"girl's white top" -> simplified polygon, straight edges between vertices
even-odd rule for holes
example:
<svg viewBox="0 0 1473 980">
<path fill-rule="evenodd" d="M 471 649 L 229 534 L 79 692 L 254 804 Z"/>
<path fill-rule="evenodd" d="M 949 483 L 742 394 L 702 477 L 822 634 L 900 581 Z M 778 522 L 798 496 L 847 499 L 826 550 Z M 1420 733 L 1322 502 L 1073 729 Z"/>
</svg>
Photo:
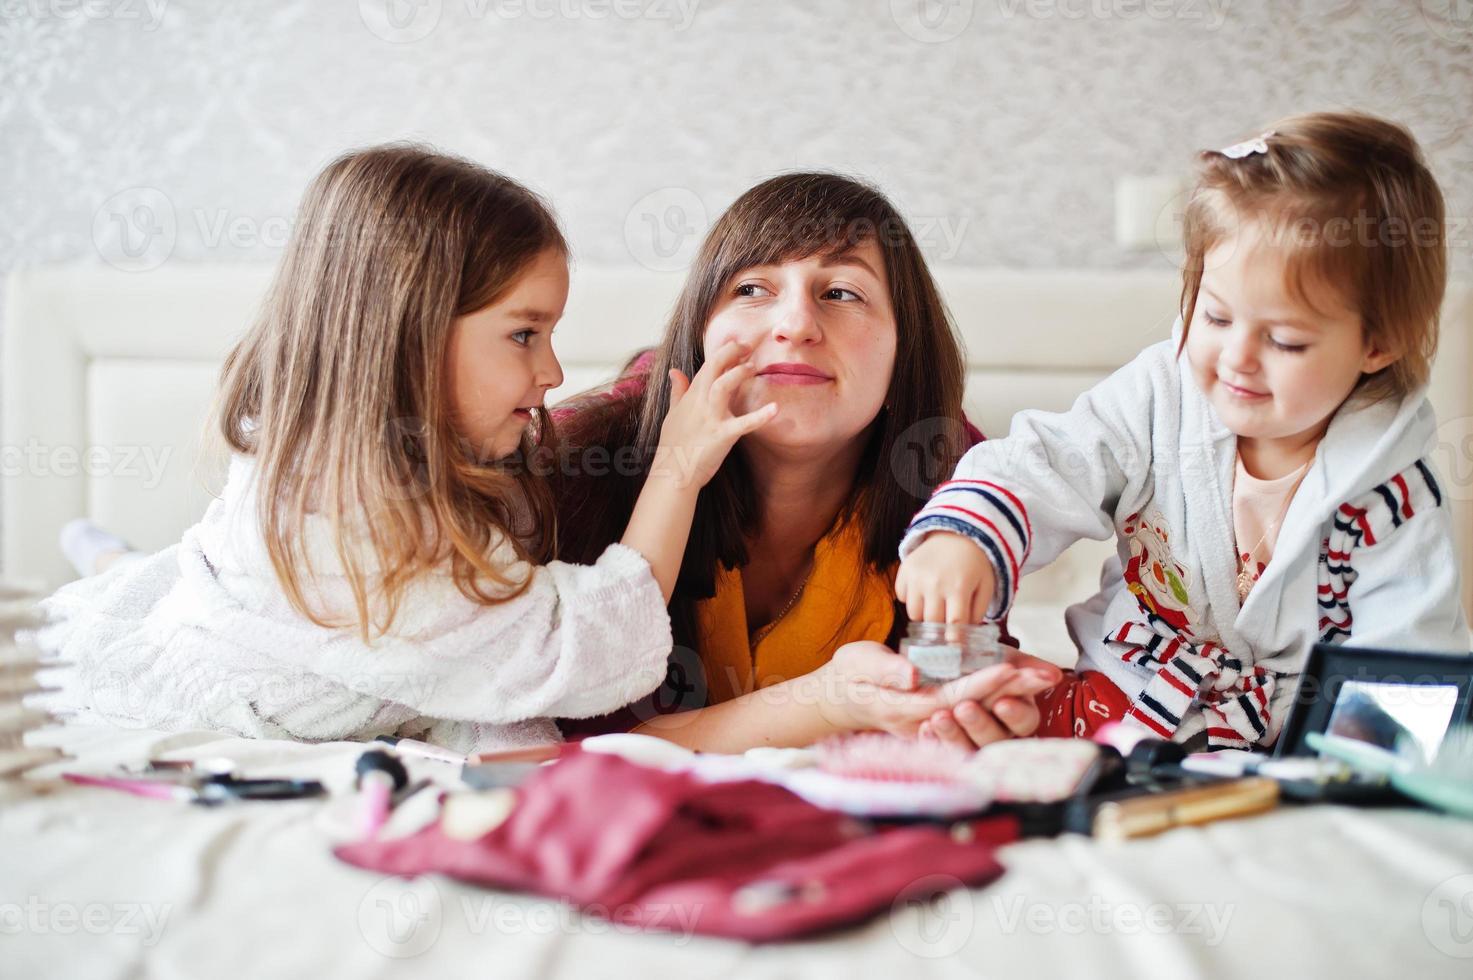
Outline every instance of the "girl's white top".
<svg viewBox="0 0 1473 980">
<path fill-rule="evenodd" d="M 517 563 L 508 541 L 493 551 L 515 580 L 532 577 L 524 594 L 496 605 L 478 604 L 461 593 L 446 570 L 420 576 L 406 588 L 391 632 L 365 645 L 356 629 L 317 626 L 290 606 L 271 565 L 258 522 L 253 461 L 236 455 L 222 496 L 172 548 L 63 587 L 43 604 L 49 620 L 37 637 L 44 650 L 60 662 L 44 676 L 62 689 L 36 698 L 39 707 L 127 727 L 220 730 L 246 736 L 309 740 L 365 739 L 384 734 L 419 737 L 466 753 L 557 740 L 554 717 L 586 717 L 609 713 L 641 698 L 662 683 L 672 643 L 669 618 L 657 583 L 644 556 L 619 544 L 611 545 L 591 567 L 555 562 L 536 568 Z M 317 577 L 307 596 L 312 607 L 351 622 L 354 606 L 327 518 L 309 514 L 303 544 Z"/>
</svg>

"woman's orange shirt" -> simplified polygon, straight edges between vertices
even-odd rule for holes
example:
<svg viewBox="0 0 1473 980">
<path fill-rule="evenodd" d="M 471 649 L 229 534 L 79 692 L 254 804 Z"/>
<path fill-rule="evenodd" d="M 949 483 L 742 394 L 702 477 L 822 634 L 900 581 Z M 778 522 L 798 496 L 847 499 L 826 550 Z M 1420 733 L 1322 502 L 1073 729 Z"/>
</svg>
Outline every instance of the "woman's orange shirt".
<svg viewBox="0 0 1473 980">
<path fill-rule="evenodd" d="M 864 560 L 861 529 L 858 521 L 844 520 L 816 544 L 812 572 L 795 605 L 752 645 L 746 615 L 742 571 L 718 566 L 713 597 L 696 603 L 696 645 L 705 674 L 709 704 L 715 704 L 811 672 L 824 665 L 841 645 L 858 640 L 887 641 L 895 625 L 894 587 L 895 565 L 882 575 Z"/>
</svg>

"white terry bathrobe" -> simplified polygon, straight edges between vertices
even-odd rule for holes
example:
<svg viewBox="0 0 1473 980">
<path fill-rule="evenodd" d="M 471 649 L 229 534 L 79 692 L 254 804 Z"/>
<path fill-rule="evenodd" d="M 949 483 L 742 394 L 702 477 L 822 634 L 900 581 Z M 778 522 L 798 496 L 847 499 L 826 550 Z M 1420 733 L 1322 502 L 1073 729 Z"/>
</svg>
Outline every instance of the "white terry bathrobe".
<svg viewBox="0 0 1473 980">
<path fill-rule="evenodd" d="M 522 595 L 497 605 L 477 604 L 461 593 L 445 570 L 420 576 L 408 584 L 390 634 L 365 645 L 355 628 L 328 629 L 312 623 L 290 605 L 276 578 L 257 519 L 254 463 L 236 455 L 222 496 L 175 546 L 64 587 L 42 604 L 51 621 L 37 636 L 44 652 L 64 664 L 44 674 L 60 691 L 36 697 L 40 707 L 122 727 L 221 730 L 244 736 L 324 741 L 392 734 L 420 737 L 466 753 L 559 740 L 553 717 L 587 717 L 613 712 L 655 690 L 665 676 L 672 639 L 664 599 L 646 560 L 630 548 L 612 544 L 592 567 L 553 562 L 534 568 L 514 564 L 515 554 L 504 540 L 496 552 L 513 579 L 532 576 Z M 351 593 L 327 518 L 309 514 L 303 543 L 318 580 L 308 601 L 339 619 L 354 618 Z"/>
<path fill-rule="evenodd" d="M 1468 651 L 1469 645 L 1449 509 L 1427 456 L 1435 444 L 1435 420 L 1424 392 L 1369 405 L 1352 398 L 1335 415 L 1282 523 L 1272 559 L 1240 608 L 1236 586 L 1237 558 L 1232 503 L 1237 443 L 1193 380 L 1185 355 L 1177 357 L 1180 320 L 1171 340 L 1158 343 L 1086 393 L 1066 413 L 1021 412 L 1007 437 L 974 446 L 914 520 L 900 546 L 903 557 L 930 531 L 949 530 L 971 537 L 989 556 L 998 584 L 988 618 L 1005 616 L 1023 576 L 1054 561 L 1076 539 L 1116 537 L 1117 554 L 1105 563 L 1099 593 L 1066 611 L 1067 628 L 1079 651 L 1078 669 L 1102 671 L 1133 703 L 1126 721 L 1181 742 L 1206 728 L 1210 748 L 1266 747 L 1278 737 L 1311 645 L 1326 642 L 1411 650 Z"/>
</svg>

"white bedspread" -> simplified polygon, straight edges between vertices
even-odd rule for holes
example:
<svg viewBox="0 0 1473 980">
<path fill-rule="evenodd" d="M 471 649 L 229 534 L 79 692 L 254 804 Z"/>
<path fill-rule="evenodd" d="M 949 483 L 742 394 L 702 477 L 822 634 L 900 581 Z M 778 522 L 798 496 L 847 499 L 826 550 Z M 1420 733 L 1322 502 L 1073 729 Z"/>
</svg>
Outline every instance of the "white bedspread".
<svg viewBox="0 0 1473 980">
<path fill-rule="evenodd" d="M 557 903 L 473 888 L 439 877 L 408 882 L 385 878 L 336 862 L 316 818 L 320 802 L 261 803 L 211 809 L 139 798 L 101 789 L 61 786 L 43 795 L 0 795 L 0 975 L 10 978 L 376 977 L 683 977 L 1039 977 L 1102 976 L 1467 977 L 1473 974 L 1473 824 L 1414 810 L 1293 809 L 1110 847 L 1077 837 L 1025 842 L 1003 849 L 1007 873 L 986 889 L 953 893 L 929 906 L 901 906 L 865 925 L 813 941 L 760 947 L 684 935 L 642 934 L 576 916 Z M 249 775 L 310 775 L 342 787 L 362 746 L 346 743 L 311 745 L 219 737 L 73 728 L 63 736 L 80 757 L 63 768 L 97 768 L 154 754 L 233 757 Z"/>
</svg>

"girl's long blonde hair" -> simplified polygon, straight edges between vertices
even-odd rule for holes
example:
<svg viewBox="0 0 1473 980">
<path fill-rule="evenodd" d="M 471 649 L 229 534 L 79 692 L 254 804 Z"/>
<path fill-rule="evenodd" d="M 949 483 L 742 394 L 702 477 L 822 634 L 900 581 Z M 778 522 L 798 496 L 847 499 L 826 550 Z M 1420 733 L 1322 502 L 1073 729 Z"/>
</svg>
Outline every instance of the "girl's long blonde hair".
<svg viewBox="0 0 1473 980">
<path fill-rule="evenodd" d="M 481 460 L 453 429 L 445 363 L 452 321 L 498 300 L 532 259 L 549 248 L 566 255 L 567 245 L 547 204 L 517 182 L 479 165 L 412 145 L 394 144 L 350 152 L 333 161 L 311 182 L 262 313 L 225 362 L 217 411 L 219 429 L 230 448 L 255 458 L 259 521 L 273 568 L 292 606 L 324 627 L 356 626 L 365 640 L 389 630 L 409 581 L 448 560 L 454 582 L 469 599 L 488 604 L 514 597 L 526 587 L 490 557 L 502 540 L 509 540 L 518 559 L 542 564 L 552 550 L 555 513 L 549 485 L 527 464 L 533 451 L 553 441 L 551 419 L 543 410 L 511 459 Z M 308 513 L 327 518 L 356 609 L 356 622 L 334 621 L 307 601 L 305 586 L 314 578 L 304 534 Z"/>
</svg>

